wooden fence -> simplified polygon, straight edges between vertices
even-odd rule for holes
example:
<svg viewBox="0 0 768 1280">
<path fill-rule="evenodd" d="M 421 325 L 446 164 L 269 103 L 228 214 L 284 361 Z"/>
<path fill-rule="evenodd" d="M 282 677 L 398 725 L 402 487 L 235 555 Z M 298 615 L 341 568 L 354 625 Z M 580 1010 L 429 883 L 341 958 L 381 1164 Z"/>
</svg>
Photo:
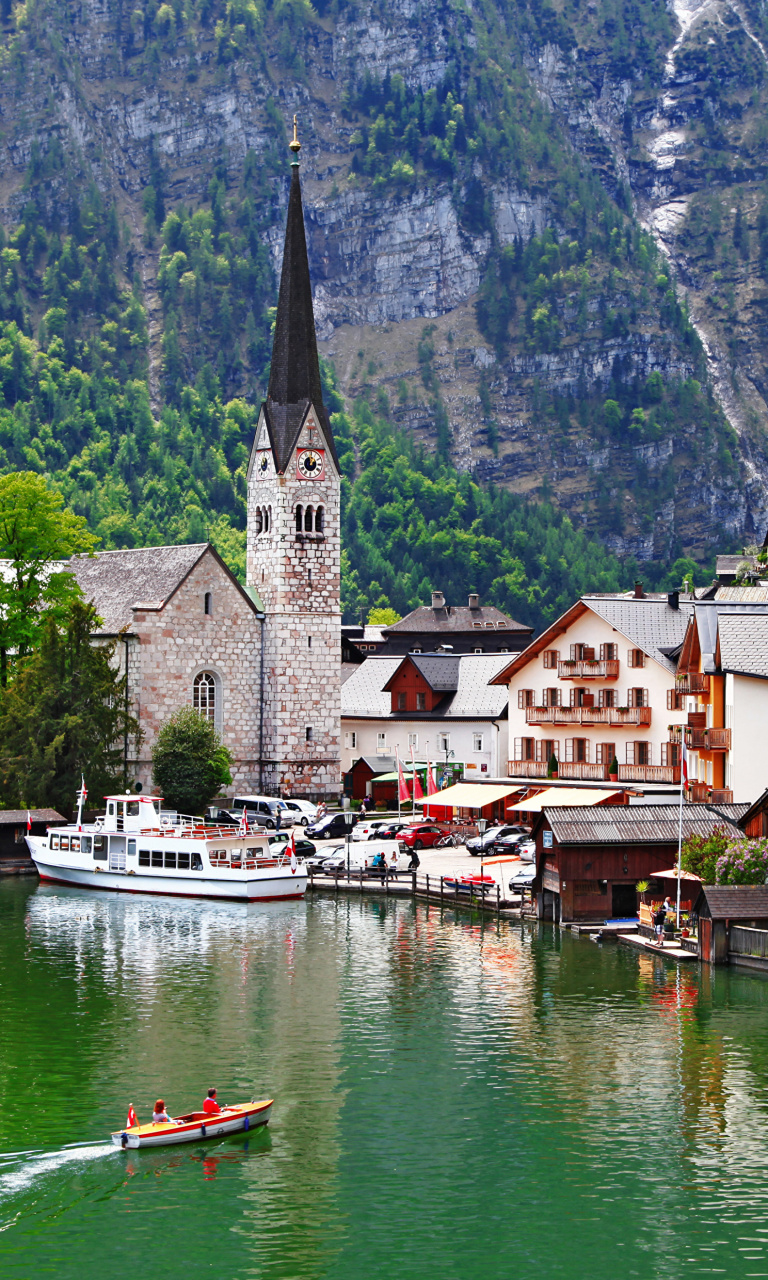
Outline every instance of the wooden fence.
<svg viewBox="0 0 768 1280">
<path fill-rule="evenodd" d="M 309 872 L 308 888 L 334 889 L 338 892 L 382 893 L 388 896 L 407 897 L 483 910 L 498 915 L 504 913 L 527 914 L 533 910 L 533 902 L 528 888 L 521 888 L 520 894 L 510 898 L 502 897 L 501 887 L 498 883 L 491 885 L 463 884 L 460 877 L 449 877 L 409 872 L 395 874 L 366 871 L 342 870 L 335 874 Z"/>
<path fill-rule="evenodd" d="M 756 929 L 750 927 L 735 925 L 731 925 L 729 932 L 729 954 L 768 959 L 768 931 Z"/>
</svg>

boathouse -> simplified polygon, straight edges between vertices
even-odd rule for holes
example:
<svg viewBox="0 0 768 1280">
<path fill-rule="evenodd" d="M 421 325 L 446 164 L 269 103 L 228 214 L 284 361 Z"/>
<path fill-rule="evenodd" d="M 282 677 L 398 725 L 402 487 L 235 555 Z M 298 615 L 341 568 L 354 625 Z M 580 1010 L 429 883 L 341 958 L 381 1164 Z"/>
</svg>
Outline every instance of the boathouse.
<svg viewBox="0 0 768 1280">
<path fill-rule="evenodd" d="M 537 875 L 533 886 L 539 918 L 560 921 L 594 921 L 635 916 L 638 910 L 637 881 L 648 879 L 677 861 L 679 805 L 616 805 L 603 807 L 544 807 L 532 830 L 537 852 Z M 746 805 L 711 806 L 706 804 L 686 804 L 683 809 L 683 838 L 695 834 L 710 836 L 716 827 L 730 826 L 738 834 L 737 822 L 747 809 Z"/>
<path fill-rule="evenodd" d="M 703 886 L 693 909 L 698 918 L 699 958 L 707 963 L 718 964 L 734 963 L 768 970 L 768 885 L 730 886 Z"/>
<path fill-rule="evenodd" d="M 0 815 L 0 875 L 34 874 L 35 869 L 25 841 L 28 816 L 27 810 L 1 810 Z M 66 818 L 51 808 L 30 810 L 29 815 L 31 822 L 31 833 L 40 836 L 45 834 L 49 826 L 66 823 Z"/>
</svg>

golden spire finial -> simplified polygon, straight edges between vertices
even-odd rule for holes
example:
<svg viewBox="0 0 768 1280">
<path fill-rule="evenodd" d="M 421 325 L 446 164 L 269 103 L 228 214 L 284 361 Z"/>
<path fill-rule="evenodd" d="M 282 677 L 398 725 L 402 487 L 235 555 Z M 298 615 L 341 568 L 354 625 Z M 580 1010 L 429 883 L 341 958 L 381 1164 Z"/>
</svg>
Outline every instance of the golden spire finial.
<svg viewBox="0 0 768 1280">
<path fill-rule="evenodd" d="M 297 115 L 294 113 L 293 122 L 293 137 L 289 145 L 290 149 L 294 153 L 294 157 L 298 160 L 298 153 L 301 148 L 301 144 L 298 138 L 298 126 Z"/>
</svg>

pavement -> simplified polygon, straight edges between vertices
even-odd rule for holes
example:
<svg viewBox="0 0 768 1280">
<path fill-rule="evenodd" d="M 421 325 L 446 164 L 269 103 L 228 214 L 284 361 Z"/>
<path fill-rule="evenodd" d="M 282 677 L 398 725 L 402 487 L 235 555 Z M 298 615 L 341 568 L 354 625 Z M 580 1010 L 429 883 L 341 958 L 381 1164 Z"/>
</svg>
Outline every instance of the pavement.
<svg viewBox="0 0 768 1280">
<path fill-rule="evenodd" d="M 464 845 L 455 847 L 426 848 L 419 850 L 419 876 L 429 875 L 439 880 L 440 876 L 449 877 L 460 875 L 479 875 L 481 870 L 481 858 L 472 856 Z M 325 841 L 313 841 L 319 852 L 326 848 L 330 852 L 344 842 L 337 839 Z M 352 840 L 350 844 L 350 852 L 353 857 L 365 848 L 367 842 Z M 498 872 L 498 868 L 489 867 L 483 873 L 491 875 Z M 302 828 L 296 828 L 297 838 Z"/>
</svg>

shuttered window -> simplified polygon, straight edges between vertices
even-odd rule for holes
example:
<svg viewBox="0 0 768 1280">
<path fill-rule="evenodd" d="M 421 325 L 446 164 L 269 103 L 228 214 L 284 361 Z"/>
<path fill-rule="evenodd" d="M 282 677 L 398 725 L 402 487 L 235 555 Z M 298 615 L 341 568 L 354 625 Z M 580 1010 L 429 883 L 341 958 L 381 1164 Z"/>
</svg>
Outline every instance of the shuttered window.
<svg viewBox="0 0 768 1280">
<path fill-rule="evenodd" d="M 530 689 L 520 689 L 518 692 L 518 709 L 524 709 L 535 705 L 535 691 Z"/>
<path fill-rule="evenodd" d="M 546 650 L 543 654 L 543 664 L 545 669 L 557 669 L 559 658 L 559 651 L 555 650 Z"/>
<path fill-rule="evenodd" d="M 686 695 L 674 689 L 667 690 L 666 701 L 667 709 L 672 710 L 681 711 L 685 709 L 685 701 Z"/>
<path fill-rule="evenodd" d="M 598 743 L 596 750 L 596 759 L 599 764 L 609 767 L 613 761 L 615 756 L 615 743 Z"/>
<path fill-rule="evenodd" d="M 645 667 L 645 653 L 640 649 L 635 648 L 628 651 L 628 665 L 632 668 L 641 668 Z"/>
<path fill-rule="evenodd" d="M 557 707 L 561 705 L 561 690 L 558 686 L 551 688 L 547 688 L 543 690 L 543 705 L 546 707 Z"/>
<path fill-rule="evenodd" d="M 519 761 L 527 761 L 535 759 L 535 740 L 532 738 L 523 738 L 522 737 L 514 739 L 514 760 Z"/>
<path fill-rule="evenodd" d="M 646 707 L 649 705 L 648 700 L 648 690 L 642 688 L 637 687 L 628 689 L 628 706 L 633 708 Z"/>
<path fill-rule="evenodd" d="M 590 744 L 588 739 L 582 738 L 570 738 L 565 740 L 565 758 L 566 762 L 570 762 L 589 763 L 589 750 Z"/>
<path fill-rule="evenodd" d="M 600 660 L 618 660 L 618 645 L 612 642 L 600 645 Z"/>
</svg>

